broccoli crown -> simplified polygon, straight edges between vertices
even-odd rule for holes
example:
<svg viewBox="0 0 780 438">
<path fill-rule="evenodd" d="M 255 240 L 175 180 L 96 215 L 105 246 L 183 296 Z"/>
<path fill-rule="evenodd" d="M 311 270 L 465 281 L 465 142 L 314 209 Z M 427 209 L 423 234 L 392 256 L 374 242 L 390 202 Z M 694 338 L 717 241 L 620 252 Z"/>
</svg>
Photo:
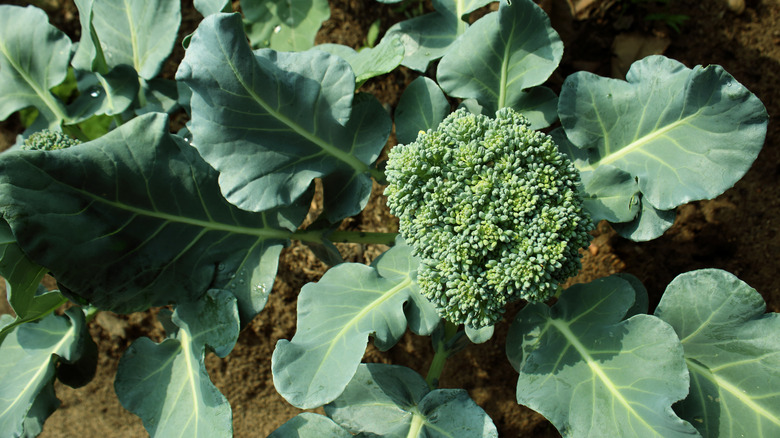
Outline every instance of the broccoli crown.
<svg viewBox="0 0 780 438">
<path fill-rule="evenodd" d="M 568 159 L 559 152 L 551 137 L 531 129 L 527 120 L 513 109 L 501 108 L 493 118 L 460 109 L 449 115 L 436 129 L 420 133 L 415 142 L 395 147 L 390 151 L 386 171 L 388 186 L 386 190 L 390 211 L 400 219 L 400 234 L 422 260 L 418 273 L 418 282 L 422 291 L 437 307 L 441 315 L 451 322 L 479 328 L 496 323 L 502 316 L 506 303 L 522 298 L 533 302 L 546 300 L 555 294 L 559 284 L 577 273 L 581 266 L 579 249 L 589 245 L 593 223 L 583 208 L 577 189 L 579 174 Z"/>
<path fill-rule="evenodd" d="M 72 138 L 61 132 L 46 129 L 32 134 L 26 139 L 21 147 L 24 150 L 54 150 L 63 149 L 82 143 L 78 140 Z"/>
</svg>

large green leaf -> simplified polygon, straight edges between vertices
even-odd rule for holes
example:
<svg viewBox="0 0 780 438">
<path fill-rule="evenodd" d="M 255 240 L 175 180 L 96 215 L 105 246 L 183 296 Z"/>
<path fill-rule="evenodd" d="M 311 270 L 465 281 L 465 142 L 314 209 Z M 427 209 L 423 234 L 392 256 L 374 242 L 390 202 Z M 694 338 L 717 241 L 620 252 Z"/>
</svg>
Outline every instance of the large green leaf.
<svg viewBox="0 0 780 438">
<path fill-rule="evenodd" d="M 469 27 L 464 19 L 466 15 L 491 2 L 491 0 L 433 0 L 434 12 L 403 21 L 392 26 L 387 32 L 385 38 L 398 34 L 405 48 L 403 65 L 412 69 L 422 72 L 426 70 L 430 62 L 443 56 L 450 48 L 453 42 Z"/>
<path fill-rule="evenodd" d="M 209 291 L 203 299 L 197 302 L 177 306 L 172 321 L 179 329 L 159 345 L 147 338 L 141 338 L 135 341 L 124 354 L 118 366 L 115 387 L 118 398 L 124 407 L 139 416 L 151 437 L 232 437 L 232 413 L 228 401 L 211 382 L 205 367 L 206 346 L 220 357 L 225 357 L 233 348 L 239 332 L 239 320 L 235 299 L 229 292 L 215 289 Z"/>
<path fill-rule="evenodd" d="M 450 96 L 476 99 L 485 109 L 484 113 L 493 115 L 498 108 L 510 107 L 522 113 L 531 110 L 552 113 L 535 122 L 534 127 L 544 127 L 546 118 L 554 120 L 556 96 L 549 91 L 536 91 L 530 95 L 526 90 L 544 83 L 558 66 L 563 52 L 563 44 L 557 34 L 552 28 L 549 19 L 543 10 L 530 0 L 516 0 L 510 3 L 502 1 L 498 12 L 486 15 L 471 26 L 442 59 L 437 70 L 437 79 L 443 90 Z"/>
<path fill-rule="evenodd" d="M 73 362 L 80 358 L 91 339 L 81 309 L 74 307 L 66 311 L 66 316 L 50 315 L 36 323 L 23 324 L 11 332 L 0 347 L 0 430 L 4 436 L 35 436 L 34 430 L 39 432 L 44 420 L 60 405 L 54 393 L 53 386 L 58 361 Z"/>
<path fill-rule="evenodd" d="M 136 71 L 126 65 L 119 65 L 106 74 L 94 73 L 88 73 L 79 80 L 80 95 L 68 108 L 72 123 L 80 123 L 96 115 L 119 115 L 129 108 L 136 98 L 139 90 L 139 84 Z"/>
<path fill-rule="evenodd" d="M 691 376 L 690 396 L 674 407 L 679 415 L 692 423 L 706 437 L 780 437 L 780 329 L 780 317 L 777 313 L 765 314 L 766 306 L 760 294 L 730 273 L 715 269 L 706 269 L 681 274 L 669 284 L 655 312 L 657 316 L 672 325 L 682 341 L 686 360 Z"/>
<path fill-rule="evenodd" d="M 325 406 L 325 412 L 339 424 L 351 432 L 391 438 L 424 437 L 432 436 L 466 438 L 498 437 L 497 429 L 488 415 L 468 395 L 464 389 L 438 389 L 431 391 L 423 378 L 411 369 L 401 366 L 381 364 L 361 364 L 342 394 L 331 403 Z"/>
<path fill-rule="evenodd" d="M 303 412 L 285 423 L 276 430 L 270 434 L 268 438 L 319 438 L 323 437 L 336 438 L 351 438 L 353 435 L 327 417 L 313 413 Z"/>
<path fill-rule="evenodd" d="M 387 38 L 383 38 L 377 46 L 370 48 L 364 48 L 360 51 L 356 51 L 348 46 L 337 44 L 321 44 L 314 47 L 318 50 L 321 50 L 336 55 L 347 61 L 350 65 L 356 77 L 356 86 L 359 87 L 368 79 L 387 73 L 395 69 L 403 61 L 404 47 L 397 35 L 394 35 Z"/>
<path fill-rule="evenodd" d="M 386 350 L 396 343 L 407 327 L 407 322 L 412 330 L 419 334 L 429 335 L 440 320 L 433 306 L 419 293 L 416 280 L 417 259 L 411 256 L 411 247 L 399 244 L 376 259 L 371 267 L 355 263 L 341 264 L 329 270 L 318 283 L 309 283 L 302 288 L 298 301 L 296 334 L 291 341 L 279 340 L 271 360 L 274 382 L 278 392 L 292 404 L 303 409 L 320 406 L 333 400 L 341 393 L 353 376 L 361 360 L 369 335 L 373 335 L 375 344 L 381 349 Z"/>
<path fill-rule="evenodd" d="M 215 14 L 204 19 L 193 38 L 177 74 L 177 79 L 186 82 L 193 91 L 191 104 L 193 144 L 204 158 L 220 173 L 219 183 L 225 198 L 242 209 L 260 211 L 291 203 L 309 188 L 314 178 L 335 174 L 345 183 L 343 197 L 326 197 L 326 205 L 334 220 L 345 213 L 354 214 L 356 206 L 364 206 L 367 200 L 363 187 L 370 185 L 369 166 L 378 156 L 390 133 L 391 123 L 388 116 L 376 99 L 364 96 L 354 100 L 355 78 L 347 62 L 338 57 L 316 50 L 297 53 L 276 52 L 268 49 L 252 52 L 241 29 L 241 18 L 236 14 Z"/>
<path fill-rule="evenodd" d="M 20 246 L 33 261 L 51 270 L 64 291 L 88 301 L 100 308 L 120 312 L 130 312 L 158 305 L 195 300 L 211 286 L 235 291 L 244 320 L 252 317 L 261 309 L 275 276 L 277 256 L 281 247 L 305 215 L 305 208 L 281 212 L 252 213 L 240 210 L 226 202 L 220 194 L 216 174 L 184 140 L 169 134 L 167 115 L 149 114 L 136 118 L 97 140 L 60 151 L 24 151 L 4 154 L 0 159 L 0 211 L 11 226 Z"/>
<path fill-rule="evenodd" d="M 630 282 L 618 277 L 610 277 L 582 285 L 575 285 L 563 292 L 552 308 L 540 303 L 527 305 L 516 317 L 507 339 L 507 351 L 510 361 L 520 374 L 517 386 L 517 401 L 545 415 L 564 436 L 643 437 L 649 436 L 666 437 L 698 436 L 696 430 L 673 413 L 671 404 L 687 396 L 689 380 L 679 340 L 669 325 L 652 316 L 639 314 L 626 319 L 637 299 Z"/>
<path fill-rule="evenodd" d="M 49 90 L 65 80 L 71 55 L 71 41 L 65 34 L 49 24 L 46 13 L 32 5 L 25 8 L 7 5 L 0 5 L 0 120 L 4 120 L 14 112 L 29 106 L 35 107 L 50 128 L 54 128 L 67 118 L 64 106 Z"/>
<path fill-rule="evenodd" d="M 766 132 L 767 116 L 764 104 L 718 65 L 688 69 L 679 62 L 660 56 L 651 56 L 633 64 L 627 75 L 627 81 L 604 78 L 583 71 L 568 77 L 563 86 L 558 108 L 562 124 L 568 137 L 574 145 L 587 151 L 589 160 L 583 170 L 594 170 L 603 165 L 613 165 L 637 179 L 644 201 L 659 210 L 669 210 L 688 201 L 712 198 L 722 193 L 743 176 L 756 158 L 763 144 Z"/>
<path fill-rule="evenodd" d="M 197 11 L 201 13 L 204 17 L 211 14 L 222 12 L 230 12 L 232 9 L 230 0 L 194 0 L 194 6 Z"/>
<path fill-rule="evenodd" d="M 399 143 L 406 144 L 414 141 L 417 137 L 419 132 L 435 129 L 438 125 L 450 112 L 450 104 L 443 93 L 435 82 L 427 77 L 421 76 L 411 82 L 402 94 L 395 112 L 396 136 Z"/>
<path fill-rule="evenodd" d="M 253 48 L 270 48 L 281 51 L 302 51 L 307 50 L 313 46 L 315 37 L 323 22 L 330 17 L 330 10 L 327 0 L 241 0 L 241 9 L 244 14 L 246 23 L 246 33 L 249 38 Z"/>
<path fill-rule="evenodd" d="M 72 63 L 76 69 L 104 73 L 120 65 L 132 66 L 141 78 L 151 79 L 157 75 L 173 49 L 181 19 L 181 5 L 179 1 L 161 0 L 129 1 L 124 0 L 81 0 L 77 2 L 81 19 L 82 35 L 90 37 L 82 37 Z M 104 61 L 106 70 L 101 67 Z"/>
<path fill-rule="evenodd" d="M 52 312 L 67 301 L 58 291 L 47 291 L 40 283 L 47 270 L 31 261 L 20 249 L 7 223 L 0 221 L 0 274 L 6 281 L 7 298 L 16 315 L 14 319 L 5 324 L 0 326 L 0 344 L 11 330 L 18 325 L 38 319 Z"/>
</svg>

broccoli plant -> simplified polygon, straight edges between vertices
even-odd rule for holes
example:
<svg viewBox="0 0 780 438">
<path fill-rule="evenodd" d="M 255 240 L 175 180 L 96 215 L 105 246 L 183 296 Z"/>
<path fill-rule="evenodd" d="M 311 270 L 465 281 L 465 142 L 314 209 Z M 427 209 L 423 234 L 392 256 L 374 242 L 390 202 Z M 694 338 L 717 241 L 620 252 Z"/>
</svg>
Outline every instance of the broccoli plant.
<svg viewBox="0 0 780 438">
<path fill-rule="evenodd" d="M 563 289 L 561 285 L 577 272 L 594 223 L 606 220 L 626 239 L 647 240 L 660 236 L 673 222 L 677 205 L 721 195 L 746 173 L 763 145 L 768 117 L 762 102 L 719 66 L 691 67 L 658 55 L 635 62 L 624 81 L 578 72 L 566 78 L 559 95 L 544 85 L 561 60 L 563 46 L 543 11 L 530 0 L 500 1 L 498 9 L 468 25 L 467 15 L 489 1 L 434 0 L 435 12 L 396 24 L 376 47 L 358 52 L 335 44 L 292 53 L 253 47 L 247 37 L 247 17 L 225 12 L 225 0 L 194 2 L 205 17 L 192 37 L 172 84 L 154 78 L 169 50 L 169 31 L 178 25 L 178 2 L 150 2 L 145 9 L 112 0 L 77 1 L 83 36 L 77 48 L 34 7 L 0 6 L 0 116 L 32 106 L 40 115 L 23 136 L 36 145 L 0 155 L 0 267 L 16 317 L 0 316 L 0 431 L 7 436 L 36 436 L 57 405 L 53 380 L 79 387 L 90 380 L 97 359 L 87 325 L 100 310 L 129 313 L 157 307 L 168 337 L 159 342 L 137 338 L 121 359 L 114 386 L 121 404 L 141 418 L 150 436 L 232 436 L 230 401 L 212 385 L 204 364 L 206 352 L 228 356 L 243 326 L 263 314 L 282 248 L 292 240 L 302 241 L 331 266 L 318 282 L 305 285 L 298 294 L 296 334 L 277 343 L 271 362 L 275 390 L 301 410 L 322 407 L 325 415 L 303 412 L 278 428 L 271 436 L 421 436 L 496 437 L 500 430 L 466 390 L 439 387 L 447 359 L 472 343 L 490 342 L 496 325 L 509 324 L 505 349 L 518 377 L 515 402 L 540 412 L 565 436 L 754 436 L 780 434 L 778 315 L 768 314 L 758 293 L 726 271 L 704 269 L 675 278 L 651 315 L 645 289 L 634 276 L 620 274 Z M 368 341 L 385 352 L 407 331 L 430 337 L 435 350 L 429 369 L 361 363 Z M 373 95 L 356 91 L 360 84 L 403 64 L 421 70 L 440 57 L 434 68 L 410 83 L 391 116 Z M 398 233 L 339 230 L 340 221 L 364 210 L 375 182 L 385 183 L 389 210 L 401 220 Z M 336 242 L 389 245 L 370 265 L 341 262 Z M 50 92 L 70 71 L 81 78 L 79 99 L 66 106 Z M 322 214 L 309 227 L 301 227 L 315 195 L 315 180 L 322 181 Z M 185 128 L 173 134 L 167 112 L 183 106 L 190 118 Z M 107 134 L 90 136 L 81 123 L 93 117 L 108 117 Z M 394 121 L 399 142 L 382 158 Z M 57 280 L 57 292 L 39 285 L 46 272 Z M 519 312 L 506 314 L 508 302 L 527 300 Z M 74 147 L 63 147 L 71 136 L 84 141 Z M 322 20 L 322 1 L 309 10 Z"/>
</svg>

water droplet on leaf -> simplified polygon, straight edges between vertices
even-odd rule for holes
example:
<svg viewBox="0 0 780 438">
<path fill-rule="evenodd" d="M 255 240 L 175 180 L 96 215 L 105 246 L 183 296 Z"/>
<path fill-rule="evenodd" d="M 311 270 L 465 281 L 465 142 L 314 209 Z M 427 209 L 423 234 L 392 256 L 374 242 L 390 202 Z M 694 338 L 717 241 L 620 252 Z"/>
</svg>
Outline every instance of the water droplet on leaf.
<svg viewBox="0 0 780 438">
<path fill-rule="evenodd" d="M 280 32 L 282 28 L 281 25 L 277 25 L 274 29 L 274 33 L 278 33 Z"/>
</svg>

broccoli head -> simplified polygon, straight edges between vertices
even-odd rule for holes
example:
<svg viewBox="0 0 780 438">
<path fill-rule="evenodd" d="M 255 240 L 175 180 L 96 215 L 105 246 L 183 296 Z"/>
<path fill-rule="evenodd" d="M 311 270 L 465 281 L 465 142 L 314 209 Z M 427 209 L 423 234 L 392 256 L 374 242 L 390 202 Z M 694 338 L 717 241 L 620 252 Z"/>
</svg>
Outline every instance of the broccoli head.
<svg viewBox="0 0 780 438">
<path fill-rule="evenodd" d="M 388 185 L 386 192 L 390 211 L 400 219 L 400 234 L 422 260 L 418 273 L 418 281 L 422 291 L 437 307 L 442 317 L 454 323 L 480 328 L 499 321 L 507 303 L 521 298 L 534 302 L 546 300 L 555 294 L 560 283 L 577 273 L 581 266 L 579 249 L 587 246 L 591 239 L 592 221 L 584 210 L 577 189 L 579 174 L 565 155 L 559 152 L 551 137 L 531 129 L 527 120 L 513 109 L 501 108 L 493 118 L 460 109 L 449 115 L 436 129 L 420 133 L 415 142 L 394 147 L 390 152 L 386 170 Z"/>
<path fill-rule="evenodd" d="M 78 140 L 72 138 L 61 132 L 46 129 L 42 131 L 36 132 L 30 135 L 24 142 L 21 147 L 24 150 L 54 150 L 63 149 L 82 143 Z"/>
</svg>

